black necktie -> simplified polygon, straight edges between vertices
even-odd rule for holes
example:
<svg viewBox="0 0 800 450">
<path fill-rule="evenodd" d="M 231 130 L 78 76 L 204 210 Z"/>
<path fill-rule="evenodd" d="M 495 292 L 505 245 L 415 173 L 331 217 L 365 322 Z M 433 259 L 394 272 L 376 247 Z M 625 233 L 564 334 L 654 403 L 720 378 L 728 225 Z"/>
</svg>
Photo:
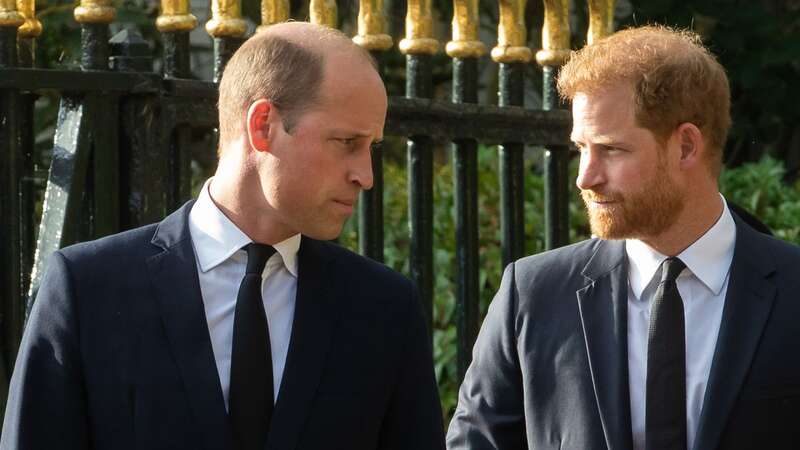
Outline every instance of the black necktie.
<svg viewBox="0 0 800 450">
<path fill-rule="evenodd" d="M 247 251 L 247 268 L 239 289 L 235 311 L 230 378 L 229 407 L 234 436 L 237 450 L 263 450 L 273 409 L 273 381 L 271 351 L 268 326 L 261 293 L 262 275 L 266 262 L 275 251 L 273 247 L 262 244 L 251 243 L 243 248 Z"/>
<path fill-rule="evenodd" d="M 662 278 L 654 295 L 650 318 L 648 336 L 646 398 L 646 450 L 685 450 L 687 445 L 686 424 L 685 328 L 683 303 L 677 287 L 676 279 L 686 266 L 680 259 L 672 257 L 666 259 L 662 264 Z"/>
</svg>

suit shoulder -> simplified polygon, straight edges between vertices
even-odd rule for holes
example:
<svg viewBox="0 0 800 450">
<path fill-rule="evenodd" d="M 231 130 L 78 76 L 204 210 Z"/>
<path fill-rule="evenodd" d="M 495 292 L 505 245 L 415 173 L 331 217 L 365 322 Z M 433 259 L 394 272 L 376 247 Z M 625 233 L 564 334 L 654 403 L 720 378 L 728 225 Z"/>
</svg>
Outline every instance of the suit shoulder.
<svg viewBox="0 0 800 450">
<path fill-rule="evenodd" d="M 776 237 L 756 232 L 753 232 L 753 236 L 757 239 L 756 246 L 761 247 L 774 263 L 779 266 L 787 266 L 795 270 L 800 262 L 800 246 L 780 239 Z"/>
<path fill-rule="evenodd" d="M 95 240 L 83 242 L 66 247 L 59 251 L 65 259 L 71 263 L 83 265 L 105 264 L 109 261 L 130 259 L 138 256 L 145 257 L 159 250 L 150 243 L 158 224 L 151 224 L 145 226 L 100 238 Z"/>
<path fill-rule="evenodd" d="M 338 266 L 345 267 L 347 271 L 362 279 L 375 280 L 381 283 L 386 283 L 400 285 L 408 285 L 412 282 L 405 276 L 390 268 L 384 264 L 358 254 L 337 244 L 330 242 L 323 242 L 324 249 L 337 260 L 333 263 Z"/>
<path fill-rule="evenodd" d="M 573 244 L 522 258 L 514 262 L 514 270 L 517 278 L 525 279 L 534 277 L 551 276 L 566 277 L 576 274 L 580 274 L 588 262 L 594 255 L 602 241 L 598 239 L 590 239 Z"/>
</svg>

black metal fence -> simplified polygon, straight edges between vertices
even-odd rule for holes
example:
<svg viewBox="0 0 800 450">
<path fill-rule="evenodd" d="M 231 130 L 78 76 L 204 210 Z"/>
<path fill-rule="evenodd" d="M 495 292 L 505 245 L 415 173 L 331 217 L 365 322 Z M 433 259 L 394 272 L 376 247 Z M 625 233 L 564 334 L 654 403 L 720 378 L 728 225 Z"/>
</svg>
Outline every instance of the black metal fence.
<svg viewBox="0 0 800 450">
<path fill-rule="evenodd" d="M 21 334 L 49 255 L 58 248 L 159 220 L 190 197 L 190 164 L 193 152 L 215 152 L 215 148 L 193 149 L 191 134 L 217 126 L 216 83 L 227 60 L 243 40 L 244 29 L 236 0 L 213 0 L 214 18 L 205 26 L 214 39 L 214 81 L 190 80 L 189 32 L 196 24 L 185 0 L 163 0 L 158 24 L 163 44 L 162 73 L 155 73 L 148 45 L 137 34 L 124 31 L 109 40 L 109 24 L 115 17 L 108 0 L 85 0 L 74 12 L 82 28 L 81 71 L 34 69 L 33 50 L 40 27 L 33 14 L 32 0 L 22 0 L 20 11 L 15 11 L 15 0 L 0 0 L 0 286 L 0 349 L 0 396 L 4 399 Z M 453 64 L 452 102 L 432 100 L 432 59 L 440 44 L 431 37 L 430 2 L 409 0 L 406 37 L 398 45 L 406 57 L 406 96 L 390 98 L 385 134 L 408 137 L 407 162 L 410 229 L 410 275 L 418 285 L 430 319 L 433 304 L 433 143 L 452 141 L 456 206 L 458 371 L 463 376 L 478 329 L 478 143 L 499 144 L 503 265 L 523 255 L 524 225 L 523 147 L 527 144 L 545 145 L 546 247 L 551 248 L 567 243 L 567 147 L 571 115 L 560 107 L 554 88 L 555 73 L 569 53 L 568 1 L 545 1 L 544 48 L 535 55 L 544 72 L 543 110 L 523 109 L 525 67 L 534 57 L 526 41 L 522 0 L 501 0 L 497 47 L 492 50 L 492 59 L 499 64 L 499 105 L 478 104 L 478 59 L 487 49 L 477 38 L 477 0 L 454 0 L 453 40 L 445 48 Z M 37 240 L 35 209 L 33 122 L 33 105 L 39 93 L 58 91 L 60 103 Z M 374 152 L 375 185 L 359 201 L 359 247 L 364 256 L 383 260 L 383 154 Z M 392 48 L 392 38 L 384 34 L 381 0 L 361 1 L 357 42 L 379 58 Z M 610 31 L 613 1 L 590 1 L 590 40 Z M 282 0 L 263 0 L 263 26 L 288 19 L 288 3 Z M 335 26 L 335 3 L 311 0 L 311 21 Z"/>
</svg>

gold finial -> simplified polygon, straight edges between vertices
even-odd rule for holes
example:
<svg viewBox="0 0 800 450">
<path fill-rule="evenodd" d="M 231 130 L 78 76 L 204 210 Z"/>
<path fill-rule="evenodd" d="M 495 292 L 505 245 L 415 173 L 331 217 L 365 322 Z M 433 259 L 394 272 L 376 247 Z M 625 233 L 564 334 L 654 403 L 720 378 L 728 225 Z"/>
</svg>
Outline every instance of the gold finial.
<svg viewBox="0 0 800 450">
<path fill-rule="evenodd" d="M 500 63 L 526 63 L 530 61 L 532 57 L 532 51 L 526 46 L 527 40 L 524 13 L 526 4 L 526 0 L 499 0 L 500 12 L 500 17 L 498 29 L 498 42 L 496 47 L 492 49 L 491 54 L 493 61 Z"/>
<path fill-rule="evenodd" d="M 392 38 L 384 32 L 386 22 L 383 7 L 383 0 L 361 0 L 360 5 L 358 19 L 358 35 L 353 38 L 353 41 L 364 49 L 378 51 L 385 51 L 392 47 L 393 43 Z"/>
<path fill-rule="evenodd" d="M 262 0 L 261 5 L 261 25 L 257 28 L 256 32 L 263 32 L 271 25 L 289 20 L 290 16 L 290 7 L 289 0 Z"/>
<path fill-rule="evenodd" d="M 311 0 L 309 5 L 310 17 L 310 22 L 332 28 L 337 28 L 337 21 L 338 9 L 335 0 Z"/>
<path fill-rule="evenodd" d="M 76 21 L 82 24 L 109 24 L 114 20 L 116 15 L 114 7 L 111 6 L 111 0 L 81 0 L 80 5 L 74 9 L 74 17 Z"/>
<path fill-rule="evenodd" d="M 431 10 L 432 9 L 431 0 L 408 0 L 406 20 L 405 19 L 406 37 L 399 44 L 399 50 L 404 54 L 410 55 L 423 54 L 435 54 L 439 48 L 439 42 L 432 37 L 433 22 Z"/>
<path fill-rule="evenodd" d="M 34 38 L 39 36 L 42 31 L 42 25 L 40 21 L 35 18 L 35 0 L 17 0 L 17 10 L 23 17 L 25 21 L 18 29 L 18 36 L 22 38 Z"/>
<path fill-rule="evenodd" d="M 239 0 L 212 0 L 212 19 L 205 24 L 205 28 L 209 35 L 215 38 L 232 37 L 240 37 L 244 35 L 247 29 L 247 24 L 241 17 L 241 8 Z"/>
<path fill-rule="evenodd" d="M 25 22 L 24 16 L 17 11 L 15 0 L 0 0 L 0 27 L 18 27 Z"/>
<path fill-rule="evenodd" d="M 161 14 L 156 20 L 156 26 L 160 32 L 172 32 L 191 31 L 197 26 L 197 18 L 189 12 L 189 0 L 161 0 Z"/>
<path fill-rule="evenodd" d="M 615 0 L 589 0 L 589 11 L 590 19 L 589 28 L 587 36 L 587 44 L 591 44 L 613 33 L 613 24 L 615 4 Z"/>
<path fill-rule="evenodd" d="M 559 66 L 564 64 L 569 57 L 570 51 L 569 4 L 569 0 L 544 0 L 545 13 L 544 24 L 542 31 L 542 50 L 538 51 L 536 55 L 536 59 L 539 64 L 543 66 Z"/>
<path fill-rule="evenodd" d="M 479 57 L 486 53 L 487 49 L 485 45 L 478 38 L 478 25 L 479 21 L 478 4 L 478 0 L 454 0 L 454 13 L 452 23 L 452 40 L 446 44 L 446 53 L 453 58 L 474 58 Z"/>
</svg>

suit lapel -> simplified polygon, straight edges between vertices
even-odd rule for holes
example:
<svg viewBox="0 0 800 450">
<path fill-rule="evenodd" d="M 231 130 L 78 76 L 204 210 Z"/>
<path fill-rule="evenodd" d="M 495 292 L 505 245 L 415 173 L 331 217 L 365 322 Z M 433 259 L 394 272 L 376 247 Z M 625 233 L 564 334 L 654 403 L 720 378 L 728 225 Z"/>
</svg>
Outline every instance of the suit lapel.
<svg viewBox="0 0 800 450">
<path fill-rule="evenodd" d="M 757 246 L 757 233 L 737 220 L 737 236 L 721 324 L 694 446 L 695 449 L 716 449 L 728 418 L 748 371 L 769 316 L 777 290 L 768 277 L 775 269 L 768 254 Z"/>
<path fill-rule="evenodd" d="M 147 264 L 160 309 L 163 323 L 169 346 L 177 365 L 186 390 L 186 397 L 194 414 L 198 430 L 203 436 L 203 441 L 208 449 L 232 448 L 232 437 L 211 344 L 198 279 L 195 257 L 188 229 L 188 216 L 192 203 L 190 202 L 164 220 L 159 226 L 152 243 L 163 248 L 163 252 L 148 259 Z"/>
<path fill-rule="evenodd" d="M 609 450 L 631 450 L 632 444 L 627 359 L 627 267 L 624 250 L 624 244 L 620 241 L 597 241 L 597 249 L 582 273 L 587 278 L 587 285 L 576 292 L 589 361 L 591 376 L 607 446 Z"/>
<path fill-rule="evenodd" d="M 338 309 L 334 307 L 334 292 L 336 287 L 330 277 L 330 255 L 324 251 L 322 242 L 303 237 L 298 254 L 298 281 L 295 312 L 288 355 L 266 448 L 288 450 L 296 448 L 301 433 L 312 406 L 330 347 L 333 328 L 338 316 Z"/>
</svg>

